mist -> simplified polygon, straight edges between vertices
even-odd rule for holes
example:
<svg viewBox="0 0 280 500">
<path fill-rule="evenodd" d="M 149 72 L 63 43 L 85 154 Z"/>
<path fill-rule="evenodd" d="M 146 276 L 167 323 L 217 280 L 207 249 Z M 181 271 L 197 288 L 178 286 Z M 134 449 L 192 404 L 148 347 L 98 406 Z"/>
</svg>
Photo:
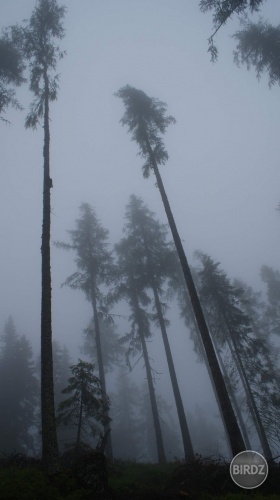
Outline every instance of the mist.
<svg viewBox="0 0 280 500">
<path fill-rule="evenodd" d="M 198 271 L 199 265 L 193 254 L 197 249 L 218 262 L 231 281 L 238 279 L 260 294 L 268 307 L 267 288 L 260 275 L 262 265 L 279 270 L 280 214 L 276 209 L 280 201 L 279 137 L 280 121 L 279 86 L 269 88 L 265 74 L 258 82 L 253 69 L 238 68 L 231 57 L 236 44 L 231 36 L 239 26 L 235 17 L 218 33 L 219 59 L 215 65 L 210 62 L 207 40 L 211 33 L 211 16 L 200 12 L 197 1 L 143 0 L 135 2 L 109 0 L 105 2 L 68 0 L 64 23 L 65 35 L 60 44 L 66 55 L 58 64 L 59 82 L 58 99 L 50 105 L 51 158 L 51 219 L 52 327 L 54 341 L 67 348 L 72 366 L 81 358 L 96 364 L 95 354 L 84 350 L 85 330 L 92 320 L 92 308 L 83 291 L 61 286 L 76 270 L 75 251 L 64 252 L 53 244 L 57 241 L 71 243 L 69 231 L 74 229 L 82 202 L 89 204 L 108 233 L 108 246 L 116 263 L 115 245 L 124 237 L 125 210 L 131 195 L 139 196 L 161 225 L 167 225 L 167 219 L 154 175 L 144 180 L 142 173 L 143 160 L 138 154 L 137 146 L 120 122 L 124 112 L 123 102 L 114 95 L 122 87 L 128 84 L 166 103 L 168 113 L 175 117 L 176 123 L 169 126 L 163 139 L 169 158 L 160 171 L 186 255 L 192 267 Z M 24 109 L 20 111 L 9 108 L 4 118 L 10 123 L 0 122 L 2 159 L 0 210 L 1 241 L 0 328 L 2 334 L 10 315 L 19 336 L 24 335 L 32 346 L 34 363 L 38 363 L 40 352 L 42 190 L 43 182 L 43 129 L 41 125 L 34 131 L 23 126 L 32 98 L 27 84 L 17 88 L 17 97 Z M 168 336 L 195 452 L 199 454 L 231 457 L 218 408 L 207 370 L 195 351 L 190 326 L 186 326 L 176 296 L 168 298 Z M 152 433 L 147 382 L 142 358 L 130 372 L 123 350 L 118 362 L 106 371 L 107 392 L 111 400 L 113 446 L 121 458 L 157 462 L 155 449 L 138 446 L 145 429 Z M 152 334 L 147 343 L 150 356 L 168 460 L 182 459 L 184 454 L 166 358 L 158 326 L 151 326 Z M 118 391 L 124 379 L 139 393 L 139 405 L 135 404 L 136 440 L 134 457 L 118 443 Z M 29 18 L 36 4 L 35 0 L 2 0 L 1 27 L 5 28 Z M 130 305 L 124 300 L 111 306 L 114 334 L 120 338 L 129 332 Z M 262 6 L 262 16 L 272 22 L 279 17 L 279 8 L 273 1 Z M 255 450 L 262 452 L 262 447 L 252 425 L 248 431 Z M 272 442 L 275 455 L 279 452 L 279 437 Z M 272 346 L 279 346 L 279 336 L 271 334 Z M 167 241 L 173 240 L 168 227 Z M 41 451 L 35 444 L 34 453 Z"/>
</svg>

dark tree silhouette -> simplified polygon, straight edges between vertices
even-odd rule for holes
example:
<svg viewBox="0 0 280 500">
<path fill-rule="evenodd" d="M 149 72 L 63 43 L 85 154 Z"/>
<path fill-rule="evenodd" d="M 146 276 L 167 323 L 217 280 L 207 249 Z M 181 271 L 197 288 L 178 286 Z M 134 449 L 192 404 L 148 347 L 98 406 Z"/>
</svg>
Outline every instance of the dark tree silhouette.
<svg viewBox="0 0 280 500">
<path fill-rule="evenodd" d="M 116 379 L 116 392 L 110 395 L 112 418 L 112 428 L 113 432 L 112 437 L 113 441 L 114 453 L 116 457 L 125 460 L 138 461 L 142 454 L 143 433 L 140 424 L 141 420 L 139 414 L 139 408 L 140 392 L 138 386 L 130 381 L 130 375 L 125 367 L 121 367 L 118 371 Z"/>
<path fill-rule="evenodd" d="M 55 245 L 59 248 L 66 250 L 74 250 L 77 256 L 75 260 L 78 270 L 73 274 L 67 278 L 64 284 L 74 289 L 81 289 L 85 294 L 92 307 L 93 313 L 93 321 L 99 376 L 101 382 L 102 396 L 106 405 L 106 386 L 104 364 L 101 341 L 100 318 L 109 319 L 108 312 L 107 299 L 102 290 L 102 285 L 107 285 L 112 281 L 114 274 L 113 258 L 108 249 L 108 231 L 102 227 L 93 209 L 89 204 L 83 203 L 80 207 L 81 216 L 76 221 L 76 229 L 68 231 L 72 242 L 71 244 L 56 242 Z M 107 437 L 106 453 L 108 457 L 112 458 L 112 449 L 111 436 L 109 432 L 109 424 L 105 423 L 104 432 Z"/>
<path fill-rule="evenodd" d="M 126 211 L 126 216 L 125 233 L 134 243 L 136 252 L 142 253 L 143 257 L 143 272 L 147 277 L 147 287 L 151 289 L 154 297 L 154 307 L 155 313 L 152 318 L 160 328 L 164 345 L 173 390 L 179 421 L 182 437 L 184 447 L 185 459 L 192 460 L 195 458 L 184 408 L 179 387 L 168 337 L 166 325 L 167 321 L 164 317 L 164 312 L 166 305 L 161 301 L 164 294 L 163 287 L 167 279 L 173 274 L 175 265 L 177 264 L 177 257 L 174 253 L 173 247 L 167 241 L 167 229 L 155 219 L 154 214 L 146 207 L 141 199 L 132 195 Z"/>
<path fill-rule="evenodd" d="M 103 398 L 100 380 L 94 373 L 94 365 L 86 362 L 79 359 L 77 364 L 70 367 L 72 375 L 68 380 L 68 386 L 62 390 L 62 394 L 70 396 L 60 402 L 58 410 L 58 423 L 65 425 L 72 424 L 77 426 L 77 436 L 75 445 L 76 457 L 77 459 L 81 443 L 83 429 L 87 437 L 95 437 L 98 433 L 98 423 L 101 423 L 105 427 L 108 423 L 109 398 Z"/>
<path fill-rule="evenodd" d="M 12 34 L 12 30 L 3 35 L 0 39 L 0 115 L 4 114 L 6 110 L 10 105 L 18 109 L 22 109 L 15 95 L 15 87 L 19 86 L 26 80 L 23 78 L 24 62 L 22 53 L 13 39 Z M 8 121 L 1 116 L 1 120 Z"/>
<path fill-rule="evenodd" d="M 128 343 L 127 358 L 127 362 L 130 367 L 129 357 L 139 352 L 143 355 L 147 378 L 152 412 L 155 432 L 158 458 L 159 463 L 165 463 L 166 461 L 161 427 L 155 393 L 151 366 L 147 348 L 146 341 L 151 335 L 148 314 L 144 308 L 151 302 L 145 290 L 146 286 L 146 276 L 143 276 L 142 255 L 135 251 L 134 241 L 128 237 L 122 239 L 116 246 L 116 250 L 118 257 L 117 267 L 118 271 L 117 282 L 114 292 L 114 301 L 118 301 L 124 299 L 128 301 L 131 311 L 130 319 L 131 325 L 131 331 L 123 337 L 123 343 Z"/>
<path fill-rule="evenodd" d="M 13 34 L 21 48 L 25 57 L 29 63 L 30 77 L 30 89 L 34 95 L 34 100 L 31 106 L 30 111 L 26 119 L 26 127 L 36 128 L 40 120 L 43 119 L 44 139 L 43 156 L 44 160 L 43 169 L 43 212 L 42 235 L 42 288 L 41 311 L 41 373 L 42 437 L 42 457 L 45 468 L 49 475 L 55 473 L 58 468 L 58 449 L 56 431 L 53 377 L 52 342 L 51 278 L 50 255 L 51 207 L 50 190 L 53 184 L 50 175 L 50 130 L 49 123 L 50 119 L 49 110 L 50 102 L 56 100 L 58 87 L 58 76 L 52 76 L 58 61 L 63 55 L 56 43 L 56 39 L 62 39 L 64 35 L 62 23 L 66 8 L 59 6 L 55 0 L 38 0 L 36 6 L 26 27 L 13 27 Z"/>
<path fill-rule="evenodd" d="M 123 100 L 125 107 L 125 113 L 121 121 L 122 125 L 127 125 L 129 130 L 132 134 L 132 140 L 136 141 L 140 149 L 140 155 L 146 160 L 143 169 L 144 176 L 148 177 L 152 169 L 154 172 L 175 244 L 181 264 L 186 283 L 190 296 L 194 312 L 210 367 L 226 425 L 233 455 L 245 449 L 243 440 L 229 397 L 206 323 L 190 269 L 174 219 L 159 171 L 158 165 L 166 163 L 168 156 L 161 135 L 165 133 L 167 126 L 175 121 L 173 117 L 166 115 L 166 104 L 154 98 L 148 97 L 145 93 L 130 86 L 126 86 L 119 90 L 115 95 Z"/>
<path fill-rule="evenodd" d="M 214 42 L 215 36 L 221 27 L 235 14 L 239 15 L 243 14 L 247 14 L 248 11 L 252 12 L 258 12 L 260 7 L 264 0 L 200 0 L 199 7 L 200 5 L 200 10 L 204 13 L 209 11 L 213 12 L 213 31 L 212 35 L 208 38 L 209 46 L 208 52 L 210 52 L 212 61 L 215 62 L 218 56 L 218 50 Z"/>
<path fill-rule="evenodd" d="M 213 334 L 219 347 L 227 345 L 238 372 L 242 384 L 244 388 L 249 409 L 267 460 L 272 460 L 272 455 L 257 403 L 258 395 L 261 390 L 263 374 L 265 376 L 269 369 L 266 365 L 261 342 L 255 339 L 249 318 L 242 309 L 241 304 L 244 299 L 242 289 L 233 286 L 227 276 L 225 272 L 220 269 L 220 264 L 215 262 L 207 255 L 200 252 L 196 252 L 202 264 L 202 268 L 197 272 L 200 280 L 200 295 L 202 302 L 208 311 L 208 320 Z"/>
<path fill-rule="evenodd" d="M 280 25 L 274 27 L 266 21 L 260 20 L 257 24 L 246 20 L 242 22 L 242 29 L 236 32 L 234 36 L 238 43 L 234 55 L 234 59 L 237 65 L 245 64 L 248 69 L 252 66 L 255 68 L 258 80 L 263 72 L 268 74 L 270 88 L 274 84 L 280 84 L 280 53 L 279 49 L 280 41 Z"/>
<path fill-rule="evenodd" d="M 0 448 L 1 452 L 11 453 L 15 451 L 19 453 L 34 453 L 34 440 L 33 436 L 36 422 L 36 416 L 39 400 L 39 385 L 38 380 L 35 375 L 35 366 L 33 360 L 32 347 L 24 335 L 19 336 L 17 332 L 11 316 L 6 323 L 3 334 L 0 337 L 0 398 L 1 402 L 0 423 Z"/>
<path fill-rule="evenodd" d="M 266 321 L 269 326 L 269 333 L 274 334 L 280 336 L 280 271 L 272 268 L 268 266 L 264 265 L 261 269 L 261 277 L 264 283 L 266 283 L 267 289 L 266 291 L 267 295 L 267 299 L 268 303 L 266 308 L 265 315 Z"/>
</svg>

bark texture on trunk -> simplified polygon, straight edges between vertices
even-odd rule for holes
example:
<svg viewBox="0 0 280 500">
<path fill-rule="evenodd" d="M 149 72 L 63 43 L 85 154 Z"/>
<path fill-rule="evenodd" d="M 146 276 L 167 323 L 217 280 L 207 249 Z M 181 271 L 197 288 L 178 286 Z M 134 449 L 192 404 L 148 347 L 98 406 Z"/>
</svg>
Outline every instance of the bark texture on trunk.
<svg viewBox="0 0 280 500">
<path fill-rule="evenodd" d="M 148 138 L 146 138 L 146 144 L 153 167 L 157 183 L 162 199 L 180 261 L 197 323 L 202 339 L 217 392 L 221 405 L 221 411 L 223 412 L 225 424 L 226 425 L 233 455 L 245 450 L 245 445 L 231 403 L 222 374 L 216 355 L 205 319 L 197 292 L 194 283 L 189 266 L 181 241 L 173 216 L 153 152 L 150 144 Z"/>
<path fill-rule="evenodd" d="M 45 469 L 50 476 L 58 471 L 58 448 L 55 417 L 54 391 L 53 370 L 52 339 L 51 280 L 50 247 L 51 211 L 50 192 L 51 187 L 50 170 L 50 146 L 48 80 L 45 75 L 45 93 L 44 126 L 44 151 L 43 149 L 44 163 L 43 200 L 42 247 L 41 245 L 42 259 L 42 286 L 41 309 L 41 408 L 42 430 L 42 458 Z"/>
</svg>

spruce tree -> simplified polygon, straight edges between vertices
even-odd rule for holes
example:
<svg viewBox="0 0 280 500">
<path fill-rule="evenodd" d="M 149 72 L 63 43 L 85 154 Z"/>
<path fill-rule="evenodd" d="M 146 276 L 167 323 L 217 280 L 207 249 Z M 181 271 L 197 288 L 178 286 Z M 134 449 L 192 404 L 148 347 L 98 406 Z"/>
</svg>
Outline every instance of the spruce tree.
<svg viewBox="0 0 280 500">
<path fill-rule="evenodd" d="M 119 90 L 115 95 L 123 100 L 125 107 L 125 112 L 121 121 L 121 125 L 127 125 L 129 130 L 132 134 L 132 140 L 136 141 L 139 147 L 139 153 L 145 160 L 143 167 L 143 176 L 147 178 L 152 170 L 155 174 L 157 186 L 161 196 L 180 262 L 190 297 L 193 309 L 211 371 L 224 420 L 227 430 L 233 456 L 246 448 L 236 419 L 221 371 L 216 355 L 191 272 L 172 212 L 159 170 L 159 165 L 165 164 L 168 158 L 168 154 L 164 146 L 162 136 L 170 124 L 175 122 L 175 118 L 166 115 L 166 104 L 154 98 L 150 98 L 142 91 L 127 85 Z"/>
<path fill-rule="evenodd" d="M 86 362 L 79 359 L 77 364 L 70 367 L 72 375 L 68 380 L 68 386 L 63 389 L 62 394 L 70 396 L 59 403 L 58 414 L 58 422 L 67 425 L 71 424 L 77 426 L 77 434 L 75 448 L 77 456 L 83 439 L 85 443 L 89 438 L 95 438 L 99 433 L 99 426 L 100 422 L 104 426 L 108 425 L 108 420 L 109 399 L 102 394 L 101 383 L 99 378 L 94 375 L 94 365 Z"/>
<path fill-rule="evenodd" d="M 33 435 L 36 428 L 36 412 L 38 407 L 39 389 L 39 385 L 35 373 L 35 366 L 33 360 L 33 355 L 31 345 L 24 335 L 19 336 L 17 332 L 12 318 L 10 316 L 5 325 L 4 332 L 1 336 L 0 361 L 0 398 L 1 402 L 0 423 L 0 448 L 2 452 L 9 452 L 34 453 L 34 440 Z"/>
<path fill-rule="evenodd" d="M 104 407 L 107 403 L 107 397 L 104 362 L 101 339 L 100 318 L 109 319 L 107 294 L 104 293 L 104 286 L 109 285 L 112 281 L 114 277 L 114 268 L 112 255 L 108 248 L 108 231 L 101 224 L 97 217 L 93 208 L 88 203 L 83 203 L 80 207 L 80 218 L 76 220 L 76 228 L 68 231 L 70 237 L 71 243 L 55 242 L 57 247 L 67 251 L 72 250 L 77 254 L 75 260 L 78 270 L 68 277 L 63 284 L 73 289 L 78 289 L 84 292 L 86 299 L 91 303 L 93 314 L 93 325 L 96 348 L 99 377 L 101 383 L 102 395 L 104 399 Z M 104 428 L 104 433 L 107 437 L 106 455 L 112 459 L 113 455 L 109 423 L 109 413 Z"/>
<path fill-rule="evenodd" d="M 65 7 L 59 6 L 56 0 L 38 0 L 29 21 L 24 28 L 16 26 L 12 28 L 13 35 L 21 49 L 24 57 L 28 61 L 30 75 L 29 87 L 34 96 L 26 122 L 26 127 L 35 129 L 42 119 L 44 136 L 43 143 L 43 206 L 42 239 L 41 251 L 42 255 L 41 281 L 41 407 L 42 429 L 42 457 L 45 469 L 49 475 L 58 472 L 58 448 L 56 432 L 54 395 L 53 374 L 52 337 L 51 277 L 50 254 L 51 222 L 51 200 L 50 191 L 53 185 L 50 173 L 50 103 L 57 99 L 58 87 L 58 75 L 54 75 L 58 61 L 64 54 L 57 44 L 57 40 L 61 40 L 64 36 L 64 31 L 62 23 L 65 13 Z"/>
<path fill-rule="evenodd" d="M 262 351 L 264 347 L 254 336 L 249 317 L 246 315 L 241 306 L 243 299 L 243 290 L 233 286 L 225 273 L 219 268 L 220 264 L 214 262 L 209 256 L 197 251 L 197 256 L 200 260 L 202 264 L 202 268 L 197 272 L 200 282 L 200 296 L 205 308 L 207 309 L 207 316 L 212 334 L 215 336 L 219 349 L 226 344 L 228 347 L 237 370 L 247 398 L 247 403 L 267 460 L 272 460 L 272 455 L 263 423 L 259 410 L 257 402 L 257 395 L 260 390 L 260 383 L 262 375 L 266 373 L 267 368 L 264 364 L 264 355 Z"/>
<path fill-rule="evenodd" d="M 158 462 L 162 464 L 166 462 L 162 433 L 156 398 L 151 365 L 147 347 L 147 341 L 151 336 L 149 315 L 148 314 L 146 308 L 150 303 L 150 299 L 146 291 L 146 275 L 143 276 L 143 268 L 142 255 L 138 253 L 132 238 L 128 237 L 122 239 L 116 246 L 116 250 L 118 257 L 117 265 L 118 273 L 118 277 L 114 293 L 114 300 L 117 301 L 125 299 L 129 305 L 131 313 L 129 318 L 131 327 L 130 332 L 123 337 L 123 343 L 128 344 L 127 354 L 126 355 L 128 366 L 130 366 L 130 357 L 135 355 L 140 352 L 143 357 L 146 372 L 156 440 Z"/>
<path fill-rule="evenodd" d="M 136 251 L 143 255 L 143 273 L 147 278 L 146 282 L 147 288 L 151 290 L 153 295 L 153 314 L 152 319 L 160 328 L 164 345 L 172 387 L 178 415 L 186 460 L 192 460 L 195 458 L 182 399 L 178 383 L 167 332 L 167 328 L 168 320 L 163 316 L 167 307 L 163 300 L 166 295 L 164 291 L 164 286 L 168 278 L 173 274 L 177 261 L 172 246 L 167 240 L 167 228 L 155 219 L 155 215 L 145 206 L 142 200 L 133 195 L 130 200 L 126 210 L 126 216 L 125 233 L 134 243 Z"/>
</svg>

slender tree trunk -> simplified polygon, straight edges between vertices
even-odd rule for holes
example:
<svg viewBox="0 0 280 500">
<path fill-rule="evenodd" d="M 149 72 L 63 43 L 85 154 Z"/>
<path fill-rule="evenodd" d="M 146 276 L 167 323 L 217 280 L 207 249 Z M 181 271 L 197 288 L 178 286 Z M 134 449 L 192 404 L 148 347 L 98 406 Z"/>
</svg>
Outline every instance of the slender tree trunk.
<svg viewBox="0 0 280 500">
<path fill-rule="evenodd" d="M 94 320 L 95 334 L 97 355 L 99 374 L 101 384 L 102 394 L 102 400 L 105 405 L 107 405 L 107 400 L 106 398 L 107 394 L 106 389 L 105 372 L 104 368 L 102 351 L 101 342 L 101 338 L 100 329 L 96 299 L 94 291 L 92 293 L 93 318 Z M 113 454 L 111 434 L 110 427 L 109 423 L 104 426 L 104 436 L 106 436 L 106 457 L 113 461 Z M 106 417 L 109 417 L 109 413 L 106 409 Z"/>
<path fill-rule="evenodd" d="M 81 392 L 81 396 L 80 407 L 79 416 L 77 433 L 76 446 L 76 461 L 77 463 L 79 451 L 81 438 L 82 418 L 83 408 L 83 384 L 82 382 Z"/>
<path fill-rule="evenodd" d="M 194 460 L 195 456 L 193 448 L 183 404 L 177 378 L 167 333 L 159 297 L 155 281 L 151 260 L 150 252 L 144 228 L 140 220 L 140 225 L 145 249 L 147 258 L 150 279 L 154 297 L 156 309 L 162 335 L 165 350 L 168 366 L 174 397 L 179 421 L 184 449 L 185 460 Z"/>
<path fill-rule="evenodd" d="M 146 138 L 146 144 L 156 178 L 158 187 L 160 192 L 171 230 L 182 268 L 195 316 L 202 339 L 217 392 L 218 397 L 220 401 L 225 423 L 227 427 L 233 456 L 246 449 L 231 403 L 222 374 L 216 355 L 205 319 L 197 292 L 194 283 L 189 266 L 181 241 L 173 216 L 154 155 L 148 138 Z"/>
<path fill-rule="evenodd" d="M 162 335 L 170 376 L 177 410 L 183 443 L 184 448 L 185 460 L 190 461 L 195 459 L 195 456 L 192 444 L 188 427 L 184 408 L 178 383 L 172 355 L 168 338 L 164 320 L 162 312 L 159 298 L 157 290 L 154 284 L 153 287 L 153 291 L 157 313 Z"/>
<path fill-rule="evenodd" d="M 204 347 L 202 340 L 194 314 L 193 308 L 190 308 L 189 312 L 191 316 L 191 319 L 195 327 L 196 334 L 200 349 L 204 359 L 206 367 L 212 387 L 217 405 L 219 410 L 220 415 L 224 429 L 228 447 L 229 453 L 232 455 L 231 443 L 229 438 L 228 431 L 224 418 L 224 415 L 221 408 L 221 404 L 219 399 L 211 370 L 209 364 Z M 184 291 L 184 298 L 187 305 L 190 301 L 186 288 Z"/>
<path fill-rule="evenodd" d="M 230 379 L 228 378 L 226 373 L 226 369 L 222 358 L 219 352 L 219 350 L 215 339 L 213 336 L 213 342 L 217 355 L 220 364 L 225 378 L 227 377 L 227 382 L 226 383 L 228 390 L 230 396 L 237 416 L 239 422 L 243 437 L 246 447 L 246 449 L 250 450 L 252 449 L 249 438 L 248 434 L 240 408 L 236 398 L 234 390 L 232 386 L 231 385 Z"/>
<path fill-rule="evenodd" d="M 244 387 L 248 403 L 257 432 L 262 446 L 265 458 L 269 461 L 272 461 L 273 459 L 269 444 L 267 438 L 263 424 L 261 420 L 259 412 L 250 386 L 238 348 L 236 341 L 228 323 L 226 318 L 225 318 L 231 341 L 229 344 L 230 349 Z"/>
<path fill-rule="evenodd" d="M 161 429 L 159 416 L 154 387 L 151 368 L 148 353 L 143 330 L 141 327 L 140 306 L 139 306 L 137 294 L 136 295 L 134 284 L 132 287 L 133 301 L 135 305 L 136 317 L 138 317 L 137 324 L 138 322 L 139 331 L 144 361 L 146 370 L 150 399 L 153 418 L 155 431 L 158 460 L 159 463 L 166 463 L 166 458 L 164 449 L 162 433 Z M 133 284 L 133 280 L 134 282 L 133 276 L 130 277 Z"/>
<path fill-rule="evenodd" d="M 54 390 L 53 373 L 52 336 L 51 288 L 50 244 L 51 209 L 50 198 L 51 179 L 50 178 L 50 158 L 49 154 L 50 150 L 49 113 L 49 92 L 47 75 L 45 75 L 45 98 L 44 121 L 44 148 L 43 152 L 44 160 L 43 204 L 42 243 L 41 249 L 42 255 L 42 286 L 41 309 L 41 408 L 42 430 L 42 458 L 45 469 L 50 476 L 58 470 L 58 448 L 55 418 Z"/>
</svg>

